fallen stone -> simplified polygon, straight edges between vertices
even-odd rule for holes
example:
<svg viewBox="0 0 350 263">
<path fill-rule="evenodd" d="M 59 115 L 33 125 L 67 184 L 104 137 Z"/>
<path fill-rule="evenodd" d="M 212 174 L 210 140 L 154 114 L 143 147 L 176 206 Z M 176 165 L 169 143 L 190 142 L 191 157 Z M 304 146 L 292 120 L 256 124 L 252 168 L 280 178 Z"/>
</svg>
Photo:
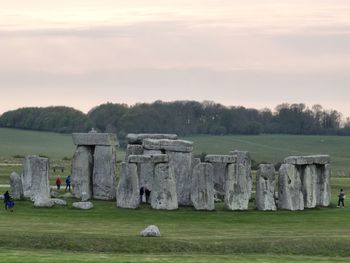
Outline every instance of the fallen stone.
<svg viewBox="0 0 350 263">
<path fill-rule="evenodd" d="M 263 211 L 273 211 L 277 210 L 275 199 L 276 178 L 275 173 L 275 169 L 273 164 L 261 164 L 257 172 L 256 179 L 256 191 L 255 195 L 256 205 L 257 209 Z"/>
<path fill-rule="evenodd" d="M 234 163 L 236 162 L 236 158 L 234 156 L 230 155 L 207 155 L 205 158 L 205 162 L 216 163 L 226 163 L 224 164 Z"/>
<path fill-rule="evenodd" d="M 153 188 L 151 194 L 151 205 L 153 209 L 162 210 L 174 210 L 178 208 L 178 202 L 176 190 L 176 182 L 173 167 L 166 163 L 160 163 L 155 165 L 155 179 L 153 183 Z"/>
<path fill-rule="evenodd" d="M 151 225 L 149 226 L 144 230 L 140 232 L 140 235 L 143 237 L 161 237 L 161 235 L 160 231 L 158 227 L 154 225 Z"/>
<path fill-rule="evenodd" d="M 128 134 L 127 136 L 128 144 L 142 144 L 144 139 L 162 139 L 177 140 L 178 138 L 179 137 L 175 134 Z"/>
<path fill-rule="evenodd" d="M 72 198 L 73 197 L 72 193 L 66 193 L 61 196 L 63 198 Z"/>
<path fill-rule="evenodd" d="M 12 172 L 10 176 L 10 180 L 11 194 L 13 199 L 16 200 L 20 200 L 24 198 L 23 192 L 23 188 L 21 176 L 19 175 L 15 172 Z"/>
<path fill-rule="evenodd" d="M 78 146 L 97 146 L 95 145 L 104 146 L 118 146 L 118 142 L 116 134 L 106 133 L 73 133 L 72 135 L 74 144 Z"/>
<path fill-rule="evenodd" d="M 278 207 L 279 209 L 292 210 L 290 211 L 300 210 L 304 210 L 304 200 L 302 190 L 302 185 L 300 177 L 300 173 L 295 165 L 289 164 L 282 164 L 279 171 L 279 186 Z"/>
<path fill-rule="evenodd" d="M 165 151 L 182 152 L 192 152 L 193 150 L 193 142 L 182 140 L 176 140 L 162 139 L 158 140 L 154 139 L 144 139 L 143 142 L 143 147 L 148 150 L 161 150 Z"/>
<path fill-rule="evenodd" d="M 92 185 L 93 163 L 93 157 L 92 153 L 93 149 L 87 146 L 78 146 L 74 154 L 72 164 L 72 186 L 73 196 L 79 200 L 82 196 L 83 191 L 88 196 L 88 200 L 92 198 Z"/>
<path fill-rule="evenodd" d="M 59 193 L 51 189 L 50 196 L 52 198 L 57 198 L 61 195 Z"/>
<path fill-rule="evenodd" d="M 192 181 L 191 196 L 191 200 L 196 210 L 210 210 L 210 211 L 215 209 L 214 198 L 214 194 L 213 171 L 213 166 L 209 163 L 199 163 L 193 168 Z"/>
<path fill-rule="evenodd" d="M 56 198 L 54 198 L 50 200 L 55 204 L 53 205 L 62 206 L 66 206 L 67 204 L 68 203 L 64 200 Z"/>
<path fill-rule="evenodd" d="M 140 189 L 138 176 L 137 171 L 137 165 L 132 163 L 122 163 L 121 177 L 118 184 L 117 191 L 117 207 L 124 208 L 135 209 L 139 207 L 140 203 L 140 197 L 139 193 Z"/>
<path fill-rule="evenodd" d="M 35 199 L 34 202 L 34 207 L 39 208 L 50 208 L 54 206 L 55 205 L 54 201 L 50 198 L 46 198 L 48 199 Z"/>
<path fill-rule="evenodd" d="M 312 155 L 308 156 L 292 156 L 285 158 L 284 163 L 288 164 L 301 165 L 322 164 L 321 165 L 329 164 L 330 162 L 330 156 L 328 155 Z"/>
<path fill-rule="evenodd" d="M 114 146 L 96 146 L 94 154 L 93 180 L 93 198 L 100 200 L 115 200 L 116 196 L 116 178 L 115 174 L 116 166 L 116 150 Z"/>
<path fill-rule="evenodd" d="M 89 202 L 74 202 L 72 205 L 73 208 L 84 210 L 88 210 L 93 208 L 93 206 L 94 208 L 93 203 Z"/>
</svg>

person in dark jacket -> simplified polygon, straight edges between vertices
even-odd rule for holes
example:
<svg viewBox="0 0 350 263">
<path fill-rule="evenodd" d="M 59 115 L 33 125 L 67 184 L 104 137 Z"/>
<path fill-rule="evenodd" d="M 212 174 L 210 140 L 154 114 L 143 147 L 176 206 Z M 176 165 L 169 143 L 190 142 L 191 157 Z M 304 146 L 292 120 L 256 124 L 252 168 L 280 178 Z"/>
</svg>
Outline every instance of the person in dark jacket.
<svg viewBox="0 0 350 263">
<path fill-rule="evenodd" d="M 344 204 L 345 194 L 343 190 L 344 189 L 340 189 L 340 191 L 338 197 L 338 206 L 336 207 L 340 207 L 341 203 L 342 204 L 342 208 L 346 207 L 345 206 Z"/>
<path fill-rule="evenodd" d="M 13 212 L 14 202 L 13 202 L 11 197 L 8 191 L 6 191 L 4 195 L 4 198 L 5 210 L 9 210 L 8 209 L 12 212 Z"/>
<path fill-rule="evenodd" d="M 146 186 L 145 191 L 146 202 L 148 205 L 149 201 L 149 200 L 151 192 Z"/>
<path fill-rule="evenodd" d="M 65 179 L 66 185 L 65 192 L 66 192 L 68 188 L 69 192 L 71 191 L 71 177 L 69 174 L 66 178 L 66 181 Z"/>
</svg>

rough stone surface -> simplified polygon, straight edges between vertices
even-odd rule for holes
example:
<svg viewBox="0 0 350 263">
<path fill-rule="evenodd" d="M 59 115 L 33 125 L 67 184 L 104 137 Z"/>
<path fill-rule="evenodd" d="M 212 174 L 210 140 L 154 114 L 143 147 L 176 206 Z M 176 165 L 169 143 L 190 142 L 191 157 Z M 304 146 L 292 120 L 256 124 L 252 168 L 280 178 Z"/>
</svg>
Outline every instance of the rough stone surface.
<svg viewBox="0 0 350 263">
<path fill-rule="evenodd" d="M 143 147 L 148 150 L 160 150 L 178 152 L 192 152 L 193 150 L 193 142 L 182 140 L 176 140 L 162 139 L 158 140 L 154 139 L 144 139 L 143 142 Z"/>
<path fill-rule="evenodd" d="M 73 197 L 72 193 L 66 193 L 61 196 L 63 198 L 72 198 Z"/>
<path fill-rule="evenodd" d="M 295 165 L 289 164 L 282 164 L 279 171 L 279 185 L 278 208 L 280 209 L 284 209 L 293 211 L 298 210 L 304 210 L 304 201 L 302 189 L 302 185 L 299 172 Z"/>
<path fill-rule="evenodd" d="M 60 196 L 59 192 L 56 191 L 52 189 L 51 190 L 50 194 L 51 198 L 58 198 Z"/>
<path fill-rule="evenodd" d="M 39 208 L 50 208 L 54 206 L 55 205 L 54 201 L 50 198 L 45 198 L 47 199 L 35 199 L 34 202 L 34 207 Z"/>
<path fill-rule="evenodd" d="M 31 186 L 30 190 L 31 194 L 30 197 L 32 201 L 39 205 L 47 202 L 49 201 L 51 197 L 50 192 L 50 188 L 48 176 L 49 168 L 49 161 L 47 158 L 35 157 L 36 158 L 31 158 L 30 163 L 31 173 Z"/>
<path fill-rule="evenodd" d="M 227 168 L 228 164 L 226 163 L 222 163 L 218 162 L 216 163 L 212 163 L 214 171 L 213 179 L 214 183 L 214 188 L 216 192 L 216 198 L 219 200 L 223 200 L 223 199 L 225 195 L 225 185 L 227 174 Z"/>
<path fill-rule="evenodd" d="M 317 180 L 317 206 L 320 206 L 327 207 L 330 205 L 331 201 L 331 164 L 327 164 L 323 166 L 317 166 L 317 174 L 318 172 Z"/>
<path fill-rule="evenodd" d="M 317 204 L 317 170 L 316 165 L 307 165 L 304 167 L 298 167 L 301 171 L 301 176 L 302 188 L 304 200 L 304 208 L 315 208 Z"/>
<path fill-rule="evenodd" d="M 96 146 L 95 149 L 94 155 L 93 182 L 93 198 L 101 200 L 114 200 L 116 197 L 116 179 L 115 175 L 116 163 L 116 150 L 114 146 Z"/>
<path fill-rule="evenodd" d="M 242 164 L 229 164 L 227 168 L 227 177 L 225 185 L 225 208 L 229 210 L 247 210 L 250 198 L 251 192 L 250 183 L 249 185 L 249 180 Z"/>
<path fill-rule="evenodd" d="M 231 153 L 236 159 L 236 165 L 237 173 L 246 178 L 247 182 L 247 187 L 249 199 L 251 199 L 252 189 L 252 185 L 251 166 L 251 159 L 250 154 L 246 151 L 241 151 L 235 150 L 237 151 L 232 151 Z"/>
<path fill-rule="evenodd" d="M 193 158 L 192 161 L 192 171 L 193 169 L 196 165 L 197 165 L 201 163 L 201 159 L 199 158 Z"/>
<path fill-rule="evenodd" d="M 72 205 L 73 208 L 84 210 L 88 210 L 93 208 L 93 206 L 94 208 L 93 203 L 89 202 L 74 202 Z"/>
<path fill-rule="evenodd" d="M 128 157 L 131 155 L 143 155 L 144 152 L 143 147 L 142 145 L 136 145 L 128 144 L 127 147 L 126 152 L 125 161 L 128 161 Z"/>
<path fill-rule="evenodd" d="M 169 159 L 169 164 L 172 168 L 175 174 L 177 197 L 180 206 L 192 206 L 191 197 L 191 186 L 192 164 L 192 154 L 183 152 L 167 152 Z"/>
<path fill-rule="evenodd" d="M 168 155 L 164 154 L 154 154 L 150 155 L 130 155 L 128 158 L 128 162 L 131 163 L 150 163 L 148 162 L 157 163 L 165 163 L 169 161 Z"/>
<path fill-rule="evenodd" d="M 91 197 L 92 196 L 85 192 L 82 192 L 81 196 L 81 200 L 82 202 L 86 202 L 90 200 Z"/>
<path fill-rule="evenodd" d="M 196 210 L 215 210 L 214 199 L 214 191 L 213 172 L 213 168 L 212 164 L 208 163 L 201 163 L 196 165 L 193 169 L 192 180 L 191 196 L 191 200 Z"/>
<path fill-rule="evenodd" d="M 92 199 L 92 183 L 93 161 L 92 148 L 87 146 L 78 146 L 75 152 L 72 163 L 72 179 L 73 196 L 79 200 L 82 196 L 82 192 L 86 193 L 88 199 Z"/>
<path fill-rule="evenodd" d="M 155 166 L 155 179 L 153 183 L 153 188 L 151 194 L 151 205 L 153 209 L 164 210 L 174 210 L 178 208 L 178 202 L 176 190 L 176 182 L 173 167 L 166 163 L 160 163 Z"/>
<path fill-rule="evenodd" d="M 261 164 L 257 172 L 256 179 L 256 206 L 258 210 L 267 211 L 274 211 L 277 209 L 275 201 L 275 194 L 276 182 L 275 169 L 273 164 Z"/>
<path fill-rule="evenodd" d="M 122 163 L 121 177 L 118 184 L 117 191 L 117 207 L 124 208 L 135 209 L 139 207 L 140 203 L 139 188 L 140 190 L 139 180 L 137 172 L 137 165 L 132 163 Z"/>
<path fill-rule="evenodd" d="M 78 146 L 93 146 L 97 145 L 104 146 L 118 146 L 118 142 L 116 134 L 106 133 L 73 133 L 72 135 L 74 144 Z"/>
<path fill-rule="evenodd" d="M 236 158 L 234 156 L 230 155 L 207 155 L 205 158 L 205 162 L 216 163 L 226 163 L 224 164 L 234 163 L 236 162 Z"/>
<path fill-rule="evenodd" d="M 24 159 L 23 164 L 23 171 L 21 177 L 22 177 L 23 193 L 25 198 L 31 198 L 31 191 L 32 175 L 34 171 L 34 167 L 33 167 L 38 157 L 36 156 L 28 156 Z"/>
<path fill-rule="evenodd" d="M 140 235 L 143 237 L 160 237 L 161 235 L 160 231 L 158 227 L 154 225 L 151 225 L 149 226 L 144 230 L 140 232 Z"/>
<path fill-rule="evenodd" d="M 284 163 L 288 164 L 301 165 L 320 164 L 324 165 L 330 163 L 330 156 L 328 155 L 312 155 L 308 156 L 293 156 L 287 157 L 284 161 Z"/>
<path fill-rule="evenodd" d="M 20 200 L 24 198 L 23 192 L 23 188 L 21 176 L 19 175 L 15 172 L 12 172 L 10 176 L 10 180 L 11 194 L 13 199 L 16 200 Z"/>
<path fill-rule="evenodd" d="M 127 136 L 128 144 L 142 144 L 144 139 L 162 139 L 177 140 L 178 138 L 179 137 L 175 134 L 128 134 Z"/>
<path fill-rule="evenodd" d="M 62 206 L 66 206 L 67 204 L 67 202 L 66 201 L 61 199 L 54 198 L 50 200 L 55 204 L 53 205 Z"/>
</svg>

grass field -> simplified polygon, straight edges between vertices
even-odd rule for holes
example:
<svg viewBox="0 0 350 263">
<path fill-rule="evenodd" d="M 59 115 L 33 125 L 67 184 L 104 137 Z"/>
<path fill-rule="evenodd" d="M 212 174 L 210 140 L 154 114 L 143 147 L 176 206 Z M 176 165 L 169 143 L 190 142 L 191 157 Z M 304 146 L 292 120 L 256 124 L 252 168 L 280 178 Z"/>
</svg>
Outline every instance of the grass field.
<svg viewBox="0 0 350 263">
<path fill-rule="evenodd" d="M 94 209 L 87 211 L 78 211 L 71 208 L 72 199 L 68 199 L 68 206 L 49 209 L 34 209 L 31 202 L 23 201 L 17 202 L 15 212 L 0 211 L 0 262 L 164 262 L 350 262 L 350 208 L 340 209 L 335 207 L 338 190 L 342 187 L 346 192 L 350 192 L 350 170 L 348 166 L 350 138 L 343 137 L 262 135 L 264 136 L 200 136 L 184 138 L 195 141 L 196 153 L 226 153 L 233 149 L 248 150 L 256 161 L 279 162 L 287 155 L 300 154 L 329 153 L 333 158 L 332 203 L 331 208 L 321 208 L 296 212 L 283 211 L 273 212 L 261 212 L 254 210 L 254 204 L 250 203 L 250 210 L 245 212 L 234 212 L 224 211 L 222 204 L 217 204 L 214 212 L 195 211 L 191 208 L 181 208 L 176 211 L 153 211 L 147 205 L 137 210 L 125 210 L 116 208 L 114 202 L 94 201 Z M 50 157 L 53 163 L 63 163 L 69 172 L 70 161 L 61 160 L 71 158 L 74 148 L 70 135 L 0 129 L 0 184 L 8 182 L 8 176 L 13 170 L 21 172 L 20 157 L 29 154 L 40 154 Z M 158 224 L 163 236 L 158 239 L 147 239 L 139 237 L 138 233 L 149 224 Z M 58 175 L 51 172 L 51 179 Z M 119 152 L 119 158 L 123 158 L 123 153 Z M 7 189 L 0 188 L 1 193 Z"/>
</svg>

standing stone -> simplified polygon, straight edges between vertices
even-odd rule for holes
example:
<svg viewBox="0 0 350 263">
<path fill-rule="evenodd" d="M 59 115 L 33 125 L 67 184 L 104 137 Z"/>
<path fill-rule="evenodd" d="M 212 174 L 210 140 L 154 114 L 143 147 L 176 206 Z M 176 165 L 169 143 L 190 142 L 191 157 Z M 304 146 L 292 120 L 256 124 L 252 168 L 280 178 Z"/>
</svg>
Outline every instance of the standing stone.
<svg viewBox="0 0 350 263">
<path fill-rule="evenodd" d="M 279 189 L 278 208 L 283 209 L 294 211 L 297 210 L 304 210 L 304 200 L 302 190 L 302 185 L 299 172 L 295 165 L 289 164 L 282 164 L 282 165 L 279 171 Z"/>
<path fill-rule="evenodd" d="M 31 158 L 31 170 L 32 174 L 31 179 L 32 177 L 31 186 L 31 200 L 34 201 L 34 206 L 39 207 L 50 207 L 54 205 L 54 204 L 51 200 L 49 180 L 48 174 L 49 170 L 49 160 L 46 158 L 35 157 L 37 158 Z"/>
<path fill-rule="evenodd" d="M 153 188 L 151 194 L 151 205 L 153 209 L 164 210 L 174 210 L 178 208 L 178 202 L 176 190 L 176 182 L 173 167 L 168 163 L 158 163 L 155 167 L 155 179 L 153 184 Z"/>
<path fill-rule="evenodd" d="M 143 146 L 141 145 L 136 145 L 128 144 L 127 146 L 125 160 L 127 162 L 129 156 L 132 155 L 142 155 L 144 150 L 143 151 Z"/>
<path fill-rule="evenodd" d="M 214 193 L 213 172 L 213 168 L 212 164 L 208 163 L 200 163 L 195 166 L 193 170 L 192 179 L 191 200 L 196 210 L 215 210 L 214 199 Z"/>
<path fill-rule="evenodd" d="M 237 151 L 232 151 L 231 154 L 236 157 L 237 170 L 238 169 L 239 169 L 238 173 L 245 177 L 247 181 L 247 187 L 249 199 L 251 198 L 252 190 L 252 185 L 251 166 L 251 158 L 248 152 L 246 151 L 239 151 L 235 150 Z"/>
<path fill-rule="evenodd" d="M 139 166 L 139 173 L 140 187 L 144 186 L 145 187 L 151 191 L 152 191 L 154 176 L 155 163 L 151 161 L 152 162 L 148 162 L 140 163 Z M 144 150 L 144 155 L 147 156 L 152 156 L 162 154 L 162 152 L 158 150 Z"/>
<path fill-rule="evenodd" d="M 301 168 L 303 169 L 301 176 L 302 186 L 303 195 L 304 199 L 304 207 L 307 208 L 315 208 L 317 204 L 317 172 L 316 165 L 307 165 Z"/>
<path fill-rule="evenodd" d="M 247 210 L 248 208 L 251 192 L 250 184 L 249 179 L 246 175 L 244 167 L 242 163 L 236 164 L 229 164 L 228 166 L 227 177 L 225 185 L 225 208 L 229 210 Z"/>
<path fill-rule="evenodd" d="M 31 198 L 31 192 L 32 174 L 33 174 L 32 167 L 35 159 L 39 157 L 35 156 L 28 156 L 24 159 L 23 166 L 23 171 L 21 177 L 22 177 L 23 193 L 25 198 Z"/>
<path fill-rule="evenodd" d="M 188 152 L 177 152 L 167 151 L 169 158 L 169 164 L 173 169 L 175 176 L 176 184 L 177 198 L 180 205 L 184 206 L 188 206 L 192 205 L 191 198 L 191 183 L 192 163 L 191 165 L 192 159 L 192 153 Z"/>
<path fill-rule="evenodd" d="M 83 192 L 88 201 L 92 196 L 92 181 L 93 161 L 92 148 L 87 146 L 78 146 L 74 155 L 72 165 L 72 180 L 73 196 L 78 199 L 81 199 Z"/>
<path fill-rule="evenodd" d="M 275 169 L 273 164 L 261 164 L 257 172 L 256 179 L 256 206 L 258 210 L 267 211 L 273 211 L 277 210 L 275 200 L 275 190 L 276 182 Z"/>
<path fill-rule="evenodd" d="M 140 188 L 139 184 L 139 180 L 137 172 L 137 165 L 133 163 L 127 163 L 123 162 L 122 165 L 121 177 L 117 189 L 117 207 L 124 208 L 135 209 L 139 207 L 140 203 L 140 199 L 139 190 Z"/>
<path fill-rule="evenodd" d="M 331 201 L 331 165 L 327 164 L 323 166 L 317 166 L 317 174 L 318 172 L 317 181 L 317 205 L 320 206 L 327 207 L 330 205 Z"/>
<path fill-rule="evenodd" d="M 114 146 L 99 146 L 99 145 L 95 147 L 94 157 L 93 180 L 93 198 L 101 200 L 112 200 L 116 198 L 116 179 L 115 175 L 116 163 L 116 150 Z"/>
<path fill-rule="evenodd" d="M 23 198 L 23 187 L 21 177 L 15 172 L 13 172 L 10 176 L 10 180 L 11 192 L 13 199 L 18 200 L 24 199 Z"/>
</svg>

